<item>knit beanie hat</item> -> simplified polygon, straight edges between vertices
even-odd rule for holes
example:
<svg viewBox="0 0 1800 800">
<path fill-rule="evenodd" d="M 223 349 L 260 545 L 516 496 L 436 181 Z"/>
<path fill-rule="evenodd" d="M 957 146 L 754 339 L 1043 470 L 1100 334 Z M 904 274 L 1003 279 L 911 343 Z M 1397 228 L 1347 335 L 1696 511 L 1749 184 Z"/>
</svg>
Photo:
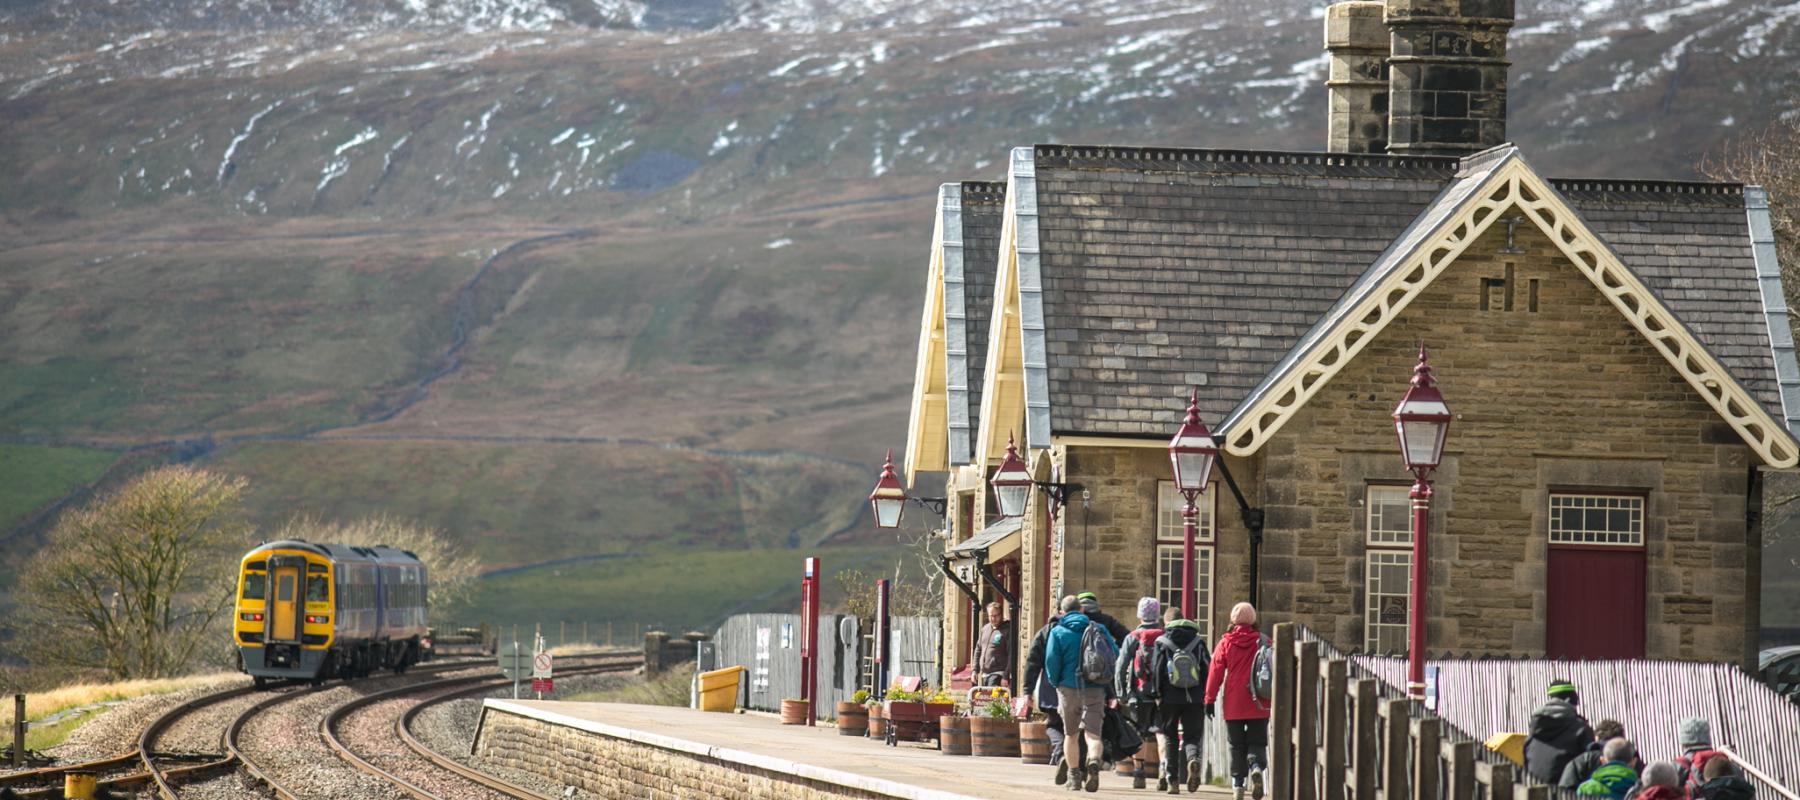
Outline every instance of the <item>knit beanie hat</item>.
<svg viewBox="0 0 1800 800">
<path fill-rule="evenodd" d="M 1153 597 L 1142 597 L 1138 603 L 1137 612 L 1139 620 L 1146 623 L 1156 622 L 1160 618 L 1161 609 L 1159 601 Z"/>
<path fill-rule="evenodd" d="M 1679 724 L 1679 744 L 1685 750 L 1697 748 L 1710 748 L 1712 745 L 1710 737 L 1710 725 L 1707 720 L 1695 717 L 1691 717 L 1682 720 Z"/>
<path fill-rule="evenodd" d="M 1552 697 L 1566 697 L 1575 695 L 1577 691 L 1576 687 L 1570 682 L 1564 679 L 1553 679 L 1547 689 L 1546 694 Z"/>
</svg>

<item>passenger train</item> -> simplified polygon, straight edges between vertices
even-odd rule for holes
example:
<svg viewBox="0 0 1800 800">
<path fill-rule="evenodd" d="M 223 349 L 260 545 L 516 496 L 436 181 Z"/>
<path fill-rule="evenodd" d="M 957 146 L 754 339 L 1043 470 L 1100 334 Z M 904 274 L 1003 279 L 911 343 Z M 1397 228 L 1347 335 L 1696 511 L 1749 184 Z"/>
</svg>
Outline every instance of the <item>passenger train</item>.
<svg viewBox="0 0 1800 800">
<path fill-rule="evenodd" d="M 262 544 L 244 555 L 239 568 L 234 634 L 243 670 L 261 686 L 274 679 L 296 679 L 319 683 L 334 677 L 355 678 L 386 668 L 398 673 L 423 659 L 427 634 L 427 572 L 413 553 L 383 546 L 363 547 L 285 540 Z"/>
</svg>

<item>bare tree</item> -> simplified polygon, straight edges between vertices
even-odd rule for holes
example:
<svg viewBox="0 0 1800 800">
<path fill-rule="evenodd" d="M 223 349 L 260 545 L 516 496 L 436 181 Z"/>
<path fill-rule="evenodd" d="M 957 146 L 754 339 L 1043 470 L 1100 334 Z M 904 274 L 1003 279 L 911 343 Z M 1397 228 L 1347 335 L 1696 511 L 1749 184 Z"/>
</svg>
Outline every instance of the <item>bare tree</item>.
<svg viewBox="0 0 1800 800">
<path fill-rule="evenodd" d="M 1790 324 L 1800 322 L 1800 115 L 1777 120 L 1728 143 L 1723 150 L 1704 159 L 1701 170 L 1712 179 L 1762 186 L 1767 191 L 1786 303 L 1790 310 Z M 1766 548 L 1800 534 L 1800 480 L 1786 473 L 1770 473 L 1765 486 L 1764 507 L 1764 543 Z M 1800 567 L 1800 559 L 1793 559 L 1794 566 Z"/>
<path fill-rule="evenodd" d="M 118 679 L 174 676 L 211 661 L 223 663 L 229 640 L 215 625 L 232 604 L 236 573 L 231 564 L 248 538 L 248 528 L 235 518 L 245 481 L 185 466 L 168 466 L 150 472 L 58 519 L 47 544 L 23 569 L 19 597 L 24 617 L 19 633 L 22 649 L 35 664 L 101 670 Z"/>
<path fill-rule="evenodd" d="M 408 520 L 386 515 L 379 515 L 345 523 L 326 522 L 305 517 L 290 521 L 280 531 L 279 538 L 302 539 L 307 541 L 369 547 L 387 546 L 413 553 L 426 566 L 429 585 L 427 602 L 432 609 L 449 609 L 465 601 L 474 587 L 474 581 L 479 575 L 480 561 L 458 543 L 446 537 L 442 531 Z"/>
</svg>

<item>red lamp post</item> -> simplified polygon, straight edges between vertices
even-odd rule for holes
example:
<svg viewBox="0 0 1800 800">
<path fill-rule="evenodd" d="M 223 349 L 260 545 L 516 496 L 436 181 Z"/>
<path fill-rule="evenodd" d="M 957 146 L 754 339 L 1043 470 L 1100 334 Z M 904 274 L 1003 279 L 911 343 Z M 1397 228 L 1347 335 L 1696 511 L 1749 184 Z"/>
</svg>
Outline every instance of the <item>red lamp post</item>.
<svg viewBox="0 0 1800 800">
<path fill-rule="evenodd" d="M 1408 640 L 1408 695 L 1416 700 L 1424 699 L 1427 619 L 1428 546 L 1427 542 L 1430 502 L 1433 492 L 1428 476 L 1441 462 L 1447 429 L 1452 417 L 1439 390 L 1435 387 L 1425 348 L 1422 342 L 1410 387 L 1392 414 L 1404 463 L 1416 478 L 1411 491 L 1413 549 L 1410 586 Z"/>
<path fill-rule="evenodd" d="M 996 497 L 1001 517 L 1018 517 L 1023 515 L 1029 494 L 1034 482 L 1025 464 L 1018 454 L 1014 437 L 1009 432 L 1009 441 L 1005 456 L 990 482 Z"/>
<path fill-rule="evenodd" d="M 1185 499 L 1183 511 L 1184 527 L 1184 542 L 1182 567 L 1181 610 L 1185 618 L 1192 619 L 1196 611 L 1195 570 L 1194 566 L 1198 511 L 1196 500 L 1205 490 L 1218 453 L 1208 429 L 1200 422 L 1196 390 L 1192 391 L 1185 419 L 1169 445 L 1170 458 L 1177 487 Z"/>
</svg>

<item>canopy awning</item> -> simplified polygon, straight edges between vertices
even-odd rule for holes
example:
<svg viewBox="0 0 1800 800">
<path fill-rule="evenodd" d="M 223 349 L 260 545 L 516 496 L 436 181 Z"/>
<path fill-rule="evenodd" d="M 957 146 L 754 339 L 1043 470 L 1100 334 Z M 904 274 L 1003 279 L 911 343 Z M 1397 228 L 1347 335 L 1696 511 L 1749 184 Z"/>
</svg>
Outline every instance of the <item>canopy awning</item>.
<svg viewBox="0 0 1800 800">
<path fill-rule="evenodd" d="M 995 563 L 1019 552 L 1022 520 L 1016 517 L 1003 519 L 988 526 L 969 539 L 957 544 L 951 548 L 948 555 L 953 559 L 972 559 L 979 553 L 985 553 L 984 560 L 988 563 Z"/>
</svg>

